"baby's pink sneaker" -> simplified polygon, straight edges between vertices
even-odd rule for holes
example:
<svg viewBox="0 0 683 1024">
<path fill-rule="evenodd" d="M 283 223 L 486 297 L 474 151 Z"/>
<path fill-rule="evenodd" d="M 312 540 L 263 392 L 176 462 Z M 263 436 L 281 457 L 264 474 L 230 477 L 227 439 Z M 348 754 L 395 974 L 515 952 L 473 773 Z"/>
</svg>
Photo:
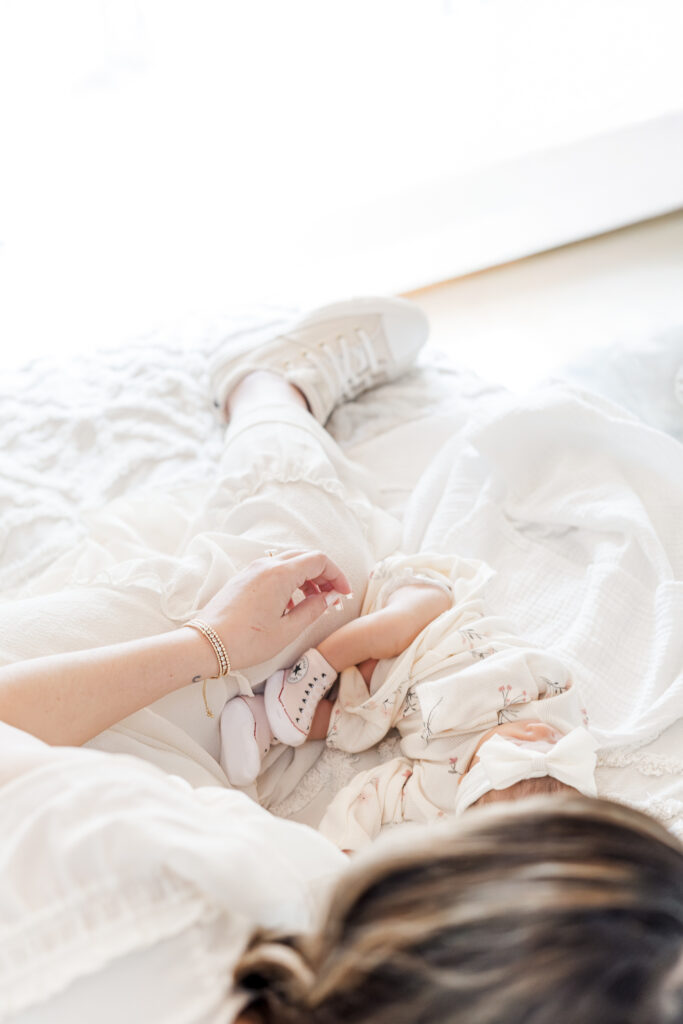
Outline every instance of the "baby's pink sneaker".
<svg viewBox="0 0 683 1024">
<path fill-rule="evenodd" d="M 263 694 L 253 697 L 237 696 L 226 703 L 220 718 L 221 764 L 231 784 L 238 787 L 244 787 L 254 782 L 259 774 L 264 757 L 269 752 L 273 737 L 266 713 Z"/>
<path fill-rule="evenodd" d="M 291 668 L 277 671 L 267 680 L 264 692 L 266 713 L 274 736 L 282 743 L 295 747 L 301 745 L 306 739 L 310 730 L 314 713 L 320 701 L 330 689 L 337 677 L 337 673 L 316 649 L 312 648 L 305 652 Z"/>
</svg>

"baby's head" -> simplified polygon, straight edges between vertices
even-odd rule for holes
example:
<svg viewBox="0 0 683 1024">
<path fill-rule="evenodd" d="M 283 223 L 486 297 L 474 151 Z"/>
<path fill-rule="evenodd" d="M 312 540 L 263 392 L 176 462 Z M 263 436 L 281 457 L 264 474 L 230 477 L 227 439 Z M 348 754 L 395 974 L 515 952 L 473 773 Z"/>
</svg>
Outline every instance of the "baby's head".
<svg viewBox="0 0 683 1024">
<path fill-rule="evenodd" d="M 490 789 L 469 805 L 470 807 L 481 806 L 497 802 L 517 800 L 532 796 L 565 793 L 578 795 L 579 790 L 562 782 L 551 776 L 543 776 L 538 778 L 528 778 L 501 789 Z"/>
<path fill-rule="evenodd" d="M 596 742 L 585 729 L 578 728 L 565 735 L 547 723 L 535 720 L 522 720 L 503 724 L 485 733 L 476 747 L 465 774 L 461 779 L 456 802 L 456 813 L 461 813 L 469 807 L 502 801 L 511 801 L 539 794 L 580 793 L 596 795 L 594 776 Z"/>
</svg>

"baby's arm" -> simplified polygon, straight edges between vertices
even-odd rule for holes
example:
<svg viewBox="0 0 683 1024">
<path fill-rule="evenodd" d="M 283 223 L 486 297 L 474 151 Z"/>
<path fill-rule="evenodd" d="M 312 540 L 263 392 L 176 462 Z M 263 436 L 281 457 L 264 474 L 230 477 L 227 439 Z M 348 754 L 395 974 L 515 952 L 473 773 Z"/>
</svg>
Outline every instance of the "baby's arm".
<svg viewBox="0 0 683 1024">
<path fill-rule="evenodd" d="M 401 586 L 390 595 L 385 606 L 379 610 L 351 621 L 334 632 L 318 646 L 318 650 L 332 667 L 338 672 L 351 666 L 397 656 L 404 651 L 427 625 L 451 606 L 451 600 L 441 587 L 420 583 Z"/>
<path fill-rule="evenodd" d="M 337 673 L 356 664 L 368 686 L 378 659 L 395 657 L 402 653 L 427 625 L 451 606 L 451 599 L 441 587 L 423 583 L 402 585 L 390 595 L 385 606 L 379 610 L 346 623 L 318 645 L 317 650 Z M 327 736 L 333 703 L 322 699 L 315 711 L 308 739 L 319 740 Z"/>
</svg>

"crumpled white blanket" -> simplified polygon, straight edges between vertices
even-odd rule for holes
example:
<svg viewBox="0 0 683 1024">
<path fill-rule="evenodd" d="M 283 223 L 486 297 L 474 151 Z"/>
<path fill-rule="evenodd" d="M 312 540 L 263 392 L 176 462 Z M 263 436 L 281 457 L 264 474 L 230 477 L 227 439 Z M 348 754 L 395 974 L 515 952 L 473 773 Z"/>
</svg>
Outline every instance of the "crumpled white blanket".
<svg viewBox="0 0 683 1024">
<path fill-rule="evenodd" d="M 98 997 L 110 1000 L 97 1020 L 170 1021 L 233 1020 L 244 1004 L 244 994 L 230 989 L 229 976 L 257 927 L 285 931 L 309 931 L 315 926 L 321 905 L 346 862 L 341 853 L 310 830 L 268 814 L 240 792 L 214 786 L 198 789 L 135 758 L 52 747 L 0 722 L 0 964 L 0 1021 L 71 1021 L 93 1020 L 77 1010 L 80 1002 L 90 1008 Z M 163 977 L 164 993 L 155 992 L 154 980 L 180 968 L 180 978 Z"/>
<path fill-rule="evenodd" d="M 554 386 L 522 401 L 429 354 L 422 370 L 337 410 L 329 426 L 337 440 L 380 481 L 383 506 L 404 521 L 403 551 L 452 551 L 486 561 L 498 571 L 486 597 L 532 641 L 548 647 L 570 664 L 604 748 L 604 792 L 652 809 L 675 829 L 683 823 L 678 721 L 682 704 L 683 632 L 682 562 L 683 446 L 665 433 L 652 429 L 610 403 Z M 206 403 L 206 359 L 235 330 L 271 331 L 279 315 L 265 313 L 256 318 L 192 323 L 114 353 L 96 353 L 65 366 L 43 360 L 0 381 L 2 473 L 0 477 L 0 577 L 5 598 L 27 595 L 42 571 L 87 534 L 87 511 L 139 487 L 206 483 L 220 451 L 222 427 Z M 327 750 L 291 795 L 282 790 L 276 812 L 317 821 L 332 793 L 368 761 Z M 393 755 L 390 742 L 373 755 L 383 760 Z"/>
<path fill-rule="evenodd" d="M 569 663 L 590 714 L 591 727 L 604 746 L 647 743 L 679 718 L 683 706 L 683 445 L 667 435 L 644 425 L 615 405 L 558 385 L 544 389 L 521 403 L 512 399 L 488 420 L 464 430 L 444 447 L 423 476 L 406 511 L 404 525 L 407 550 L 459 551 L 487 562 L 498 571 L 487 595 L 495 611 L 512 618 L 522 635 Z"/>
</svg>

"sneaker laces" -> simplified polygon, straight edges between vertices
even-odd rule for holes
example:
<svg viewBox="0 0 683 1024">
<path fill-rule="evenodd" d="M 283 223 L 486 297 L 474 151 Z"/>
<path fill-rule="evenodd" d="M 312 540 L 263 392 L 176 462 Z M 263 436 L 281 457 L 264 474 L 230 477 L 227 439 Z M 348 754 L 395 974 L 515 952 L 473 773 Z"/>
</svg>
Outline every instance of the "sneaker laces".
<svg viewBox="0 0 683 1024">
<path fill-rule="evenodd" d="M 297 717 L 297 723 L 307 730 L 311 727 L 312 720 L 319 703 L 324 697 L 328 687 L 321 677 L 317 679 L 312 678 L 306 685 L 306 688 L 298 699 L 299 703 L 298 710 L 303 722 Z M 320 695 L 317 700 L 308 701 L 314 695 L 314 691 Z"/>
<path fill-rule="evenodd" d="M 336 339 L 338 351 L 334 352 L 330 343 L 324 342 L 317 348 L 322 358 L 316 364 L 333 394 L 338 390 L 343 397 L 354 397 L 353 388 L 365 370 L 369 369 L 373 376 L 379 372 L 380 366 L 371 339 L 362 328 L 355 328 L 356 337 L 360 345 L 353 345 L 345 335 L 338 335 Z M 355 372 L 352 365 L 352 352 L 353 348 L 362 350 L 366 363 Z"/>
<path fill-rule="evenodd" d="M 304 718 L 304 727 L 309 730 L 317 708 L 324 697 L 325 691 L 324 685 L 319 682 L 312 685 L 307 692 L 307 697 L 305 702 L 309 705 L 303 710 Z M 312 697 L 314 688 L 320 695 L 315 703 L 308 703 L 308 697 Z"/>
<path fill-rule="evenodd" d="M 356 333 L 366 354 L 367 359 L 370 367 L 371 373 L 374 375 L 380 372 L 381 367 L 377 357 L 376 351 L 371 339 L 363 328 L 356 328 Z"/>
</svg>

